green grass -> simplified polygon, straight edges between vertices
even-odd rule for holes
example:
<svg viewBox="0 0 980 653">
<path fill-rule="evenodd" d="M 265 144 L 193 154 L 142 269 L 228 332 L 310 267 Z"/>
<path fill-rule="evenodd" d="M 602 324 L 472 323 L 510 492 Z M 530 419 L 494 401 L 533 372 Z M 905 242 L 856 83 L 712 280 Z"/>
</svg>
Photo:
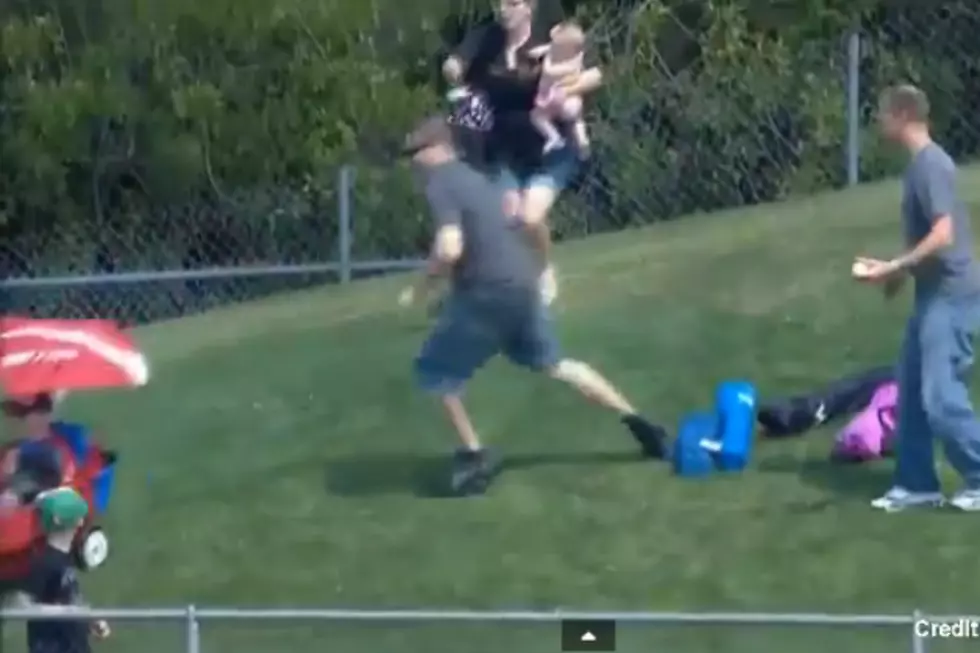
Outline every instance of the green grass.
<svg viewBox="0 0 980 653">
<path fill-rule="evenodd" d="M 866 501 L 889 484 L 889 464 L 842 468 L 827 465 L 830 430 L 789 441 L 761 443 L 751 468 L 742 475 L 699 481 L 678 480 L 665 467 L 636 459 L 633 443 L 610 416 L 580 401 L 565 389 L 497 363 L 473 383 L 468 401 L 483 436 L 515 463 L 487 497 L 473 500 L 429 499 L 426 490 L 443 477 L 442 458 L 455 442 L 433 406 L 410 385 L 410 359 L 427 328 L 423 315 L 398 311 L 393 303 L 403 279 L 389 278 L 251 304 L 146 329 L 140 334 L 155 363 L 155 380 L 144 392 L 73 398 L 69 414 L 94 423 L 123 454 L 116 502 L 107 523 L 114 538 L 114 558 L 86 580 L 92 600 L 103 605 L 197 605 L 380 607 L 553 608 L 659 610 L 971 611 L 980 599 L 980 521 L 943 513 L 880 515 L 868 510 Z M 854 254 L 888 254 L 899 249 L 898 186 L 886 184 L 779 205 L 725 213 L 570 244 L 561 249 L 560 327 L 567 351 L 600 367 L 654 418 L 673 425 L 681 414 L 709 403 L 715 383 L 732 376 L 752 378 L 767 396 L 808 389 L 846 372 L 894 359 L 907 301 L 886 305 L 875 293 L 847 281 Z M 352 653 L 556 653 L 557 626 L 204 623 L 204 653 L 269 653 L 324 650 Z M 620 652 L 731 653 L 905 650 L 908 630 L 635 627 L 620 632 Z M 180 626 L 119 624 L 104 652 L 160 653 L 183 650 Z M 963 185 L 980 214 L 980 174 L 968 173 Z M 965 650 L 972 642 L 932 642 L 931 651 Z"/>
</svg>

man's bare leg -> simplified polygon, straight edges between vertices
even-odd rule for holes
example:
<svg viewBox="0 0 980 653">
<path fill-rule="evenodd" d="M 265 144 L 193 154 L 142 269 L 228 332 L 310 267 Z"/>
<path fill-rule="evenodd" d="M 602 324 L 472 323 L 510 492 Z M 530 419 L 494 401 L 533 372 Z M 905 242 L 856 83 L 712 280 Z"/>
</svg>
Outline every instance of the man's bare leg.
<svg viewBox="0 0 980 653">
<path fill-rule="evenodd" d="M 473 425 L 459 395 L 446 395 L 440 399 L 451 423 L 462 443 L 464 448 L 470 451 L 478 451 L 482 449 L 482 445 Z"/>
<path fill-rule="evenodd" d="M 570 385 L 588 399 L 602 406 L 615 411 L 623 416 L 636 413 L 635 409 L 629 402 L 609 381 L 593 368 L 584 362 L 564 358 L 550 373 L 551 377 Z"/>
<path fill-rule="evenodd" d="M 618 413 L 621 419 L 639 443 L 646 455 L 656 458 L 662 458 L 666 456 L 667 434 L 662 428 L 649 422 L 639 414 L 630 402 L 602 375 L 586 363 L 571 359 L 563 359 L 549 371 L 550 376 L 571 386 L 588 399 L 602 406 Z"/>
<path fill-rule="evenodd" d="M 444 409 L 463 446 L 454 455 L 450 486 L 455 495 L 466 495 L 483 494 L 500 469 L 500 463 L 491 453 L 484 449 L 467 412 L 460 396 L 456 394 L 442 396 L 441 401 Z"/>
</svg>

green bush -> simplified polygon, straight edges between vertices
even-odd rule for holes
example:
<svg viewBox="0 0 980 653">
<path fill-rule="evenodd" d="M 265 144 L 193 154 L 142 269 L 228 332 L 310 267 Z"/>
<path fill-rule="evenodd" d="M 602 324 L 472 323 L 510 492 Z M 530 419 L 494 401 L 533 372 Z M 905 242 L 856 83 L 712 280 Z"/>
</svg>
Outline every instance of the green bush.
<svg viewBox="0 0 980 653">
<path fill-rule="evenodd" d="M 428 220 L 405 167 L 378 159 L 374 146 L 399 136 L 416 118 L 439 105 L 438 59 L 474 22 L 488 17 L 488 5 L 474 0 L 363 1 L 321 0 L 91 0 L 13 0 L 0 6 L 0 242 L 7 243 L 3 261 L 16 274 L 47 274 L 320 261 L 333 258 L 337 242 L 338 168 L 355 164 L 355 247 L 359 257 L 414 256 L 424 249 Z M 874 96 L 883 85 L 907 78 L 922 84 L 933 96 L 937 129 L 960 158 L 973 156 L 980 146 L 968 109 L 980 98 L 973 62 L 980 53 L 980 13 L 967 0 L 943 0 L 925 8 L 880 0 L 778 2 L 718 0 L 562 1 L 586 24 L 609 81 L 590 108 L 597 153 L 578 187 L 567 195 L 554 219 L 558 237 L 570 237 L 727 206 L 775 200 L 840 185 L 845 181 L 846 32 L 858 25 L 863 29 L 861 139 L 865 179 L 893 172 L 900 160 L 873 135 Z"/>
</svg>

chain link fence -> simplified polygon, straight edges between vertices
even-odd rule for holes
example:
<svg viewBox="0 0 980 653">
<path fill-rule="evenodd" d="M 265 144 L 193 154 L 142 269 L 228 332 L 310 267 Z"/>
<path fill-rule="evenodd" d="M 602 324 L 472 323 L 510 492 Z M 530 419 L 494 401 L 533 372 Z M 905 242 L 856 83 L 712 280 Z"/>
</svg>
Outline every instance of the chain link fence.
<svg viewBox="0 0 980 653">
<path fill-rule="evenodd" d="M 137 323 L 162 320 L 205 311 L 212 308 L 324 283 L 336 278 L 339 216 L 348 191 L 338 192 L 345 177 L 338 171 L 319 194 L 284 189 L 244 192 L 214 200 L 159 208 L 149 214 L 141 211 L 113 213 L 105 222 L 79 222 L 70 230 L 28 230 L 0 244 L 0 259 L 16 281 L 7 284 L 7 310 L 70 317 L 96 316 Z"/>
<path fill-rule="evenodd" d="M 938 139 L 959 162 L 975 160 L 980 154 L 980 123 L 976 118 L 976 109 L 980 104 L 980 50 L 977 35 L 980 31 L 980 7 L 972 3 L 947 1 L 922 5 L 897 3 L 878 12 L 865 23 L 861 32 L 857 81 L 860 93 L 857 119 L 861 127 L 855 146 L 860 153 L 861 179 L 871 180 L 898 172 L 904 164 L 904 156 L 879 138 L 869 126 L 873 125 L 877 94 L 886 86 L 898 82 L 914 83 L 925 90 L 931 101 L 933 129 Z"/>
<path fill-rule="evenodd" d="M 933 99 L 936 134 L 959 160 L 971 160 L 980 152 L 980 124 L 974 115 L 980 95 L 980 5 L 942 0 L 933 3 L 886 7 L 851 29 L 834 29 L 792 43 L 740 8 L 719 3 L 710 17 L 683 5 L 660 2 L 612 3 L 582 15 L 608 81 L 589 109 L 595 154 L 559 204 L 553 222 L 557 238 L 575 238 L 676 218 L 690 213 L 774 201 L 882 177 L 899 170 L 903 159 L 874 134 L 875 97 L 883 86 L 905 79 L 923 86 Z M 404 165 L 365 160 L 325 166 L 316 179 L 293 179 L 268 188 L 229 191 L 216 181 L 206 198 L 183 204 L 129 202 L 125 187 L 142 183 L 136 175 L 109 189 L 95 183 L 71 229 L 55 229 L 40 215 L 3 229 L 0 256 L 5 275 L 0 309 L 47 316 L 115 318 L 128 323 L 148 323 L 323 284 L 412 267 L 427 248 L 429 218 Z M 141 623 L 122 620 L 102 651 L 238 653 L 312 649 L 332 641 L 346 651 L 457 652 L 557 650 L 556 624 L 482 626 L 435 623 L 395 626 L 306 621 L 300 626 L 279 620 L 266 626 L 219 618 L 187 633 L 179 615 L 166 625 L 145 614 Z M 619 651 L 671 650 L 680 653 L 832 650 L 891 651 L 964 651 L 976 642 L 927 640 L 910 634 L 911 619 L 772 627 L 761 617 L 750 624 L 631 625 L 622 631 Z M 414 16 L 405 9 L 395 21 L 377 18 L 378 35 L 369 43 L 376 67 L 402 63 L 396 50 Z M 3 651 L 24 651 L 19 631 L 6 630 Z M 370 125 L 380 128 L 389 105 L 381 97 Z M 276 140 L 270 127 L 270 146 L 288 148 L 296 143 Z M 111 140 L 112 130 L 99 128 L 96 140 Z M 98 161 L 110 167 L 111 151 Z"/>
<path fill-rule="evenodd" d="M 842 146 L 846 123 L 846 33 L 812 39 L 796 50 L 777 39 L 765 39 L 751 31 L 748 16 L 736 7 L 720 9 L 705 26 L 702 15 L 666 10 L 661 3 L 647 3 L 612 24 L 600 22 L 591 34 L 602 59 L 612 62 L 608 74 L 610 81 L 594 108 L 596 156 L 556 220 L 560 236 L 578 236 L 640 225 L 693 213 L 781 199 L 791 195 L 841 185 L 846 177 Z M 723 41 L 731 41 L 735 48 L 717 47 Z"/>
<path fill-rule="evenodd" d="M 980 137 L 972 109 L 980 103 L 980 47 L 974 37 L 980 27 L 980 10 L 971 3 L 942 1 L 926 7 L 885 7 L 853 30 L 837 29 L 791 41 L 739 6 L 719 3 L 709 11 L 654 0 L 623 6 L 590 5 L 581 16 L 608 81 L 589 109 L 595 154 L 556 208 L 553 224 L 557 238 L 574 238 L 675 218 L 691 213 L 780 200 L 888 175 L 901 167 L 901 158 L 874 134 L 875 96 L 884 85 L 905 79 L 922 85 L 932 96 L 938 136 L 961 161 L 980 151 Z M 319 175 L 270 188 L 226 191 L 217 180 L 208 198 L 180 205 L 128 204 L 126 193 L 92 190 L 91 212 L 62 231 L 38 218 L 6 230 L 0 253 L 7 278 L 3 300 L 6 311 L 77 317 L 109 317 L 136 324 L 168 319 L 334 281 L 411 267 L 426 250 L 430 221 L 405 165 L 364 160 Z M 401 13 L 402 28 L 375 15 L 378 38 L 365 40 L 376 60 L 390 66 L 412 18 Z"/>
<path fill-rule="evenodd" d="M 100 652 L 110 653 L 138 651 L 144 653 L 277 653 L 281 651 L 337 650 L 349 653 L 493 653 L 516 650 L 534 653 L 563 650 L 586 650 L 640 653 L 659 649 L 676 653 L 709 653 L 722 650 L 728 653 L 815 653 L 835 650 L 886 653 L 909 651 L 916 653 L 964 653 L 975 648 L 980 624 L 974 616 L 878 615 L 845 615 L 770 613 L 567 613 L 525 612 L 265 610 L 214 610 L 201 608 L 184 611 L 171 609 L 97 610 L 115 626 L 113 637 L 98 643 Z M 597 637 L 590 645 L 583 647 L 581 622 L 588 622 Z M 21 640 L 10 636 L 5 651 L 28 653 Z M 63 648 L 54 653 L 73 653 Z"/>
</svg>

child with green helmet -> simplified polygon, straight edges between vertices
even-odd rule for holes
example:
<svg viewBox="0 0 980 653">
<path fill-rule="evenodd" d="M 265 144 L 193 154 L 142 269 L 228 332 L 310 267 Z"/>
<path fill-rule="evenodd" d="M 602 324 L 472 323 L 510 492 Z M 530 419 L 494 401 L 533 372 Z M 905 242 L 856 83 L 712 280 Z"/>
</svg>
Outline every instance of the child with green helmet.
<svg viewBox="0 0 980 653">
<path fill-rule="evenodd" d="M 46 538 L 46 544 L 33 558 L 30 572 L 19 589 L 17 607 L 49 609 L 70 617 L 71 608 L 84 608 L 77 572 L 71 556 L 72 543 L 78 530 L 83 524 L 89 512 L 89 505 L 79 493 L 69 487 L 61 487 L 40 493 L 34 503 Z M 108 626 L 103 620 L 93 622 L 80 618 L 67 618 L 63 620 L 28 620 L 27 625 L 27 639 L 29 653 L 91 653 L 90 635 L 102 639 L 110 634 Z"/>
</svg>

